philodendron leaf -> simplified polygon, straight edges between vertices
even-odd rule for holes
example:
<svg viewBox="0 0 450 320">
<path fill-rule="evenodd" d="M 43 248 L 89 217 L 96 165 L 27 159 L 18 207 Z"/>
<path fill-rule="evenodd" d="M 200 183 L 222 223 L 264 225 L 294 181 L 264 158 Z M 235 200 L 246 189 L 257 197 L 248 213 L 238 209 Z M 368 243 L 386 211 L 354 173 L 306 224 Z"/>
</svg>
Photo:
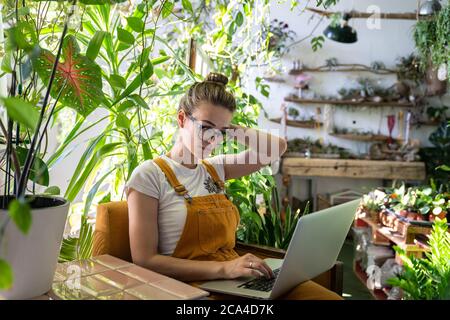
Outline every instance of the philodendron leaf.
<svg viewBox="0 0 450 320">
<path fill-rule="evenodd" d="M 29 179 L 41 185 L 45 186 L 49 186 L 49 173 L 48 168 L 44 161 L 40 158 L 36 156 L 32 167 L 30 171 Z M 28 151 L 28 149 L 18 146 L 17 145 L 16 150 L 19 162 L 22 168 L 24 166 L 26 158 Z"/>
<path fill-rule="evenodd" d="M 15 199 L 10 202 L 8 209 L 8 212 L 11 218 L 15 223 L 18 228 L 22 233 L 27 234 L 30 228 L 32 223 L 32 219 L 31 210 L 29 204 L 23 199 Z"/>
<path fill-rule="evenodd" d="M 100 67 L 93 61 L 87 57 L 81 54 L 78 45 L 74 36 L 70 35 L 64 39 L 62 55 L 57 67 L 56 75 L 54 81 L 51 92 L 51 96 L 55 98 L 61 93 L 59 100 L 63 105 L 74 109 L 80 114 L 86 117 L 102 102 L 103 97 L 101 71 Z M 38 56 L 33 59 L 33 66 L 35 70 L 44 83 L 48 84 L 55 59 L 55 55 L 50 51 L 41 48 Z"/>
<path fill-rule="evenodd" d="M 52 195 L 59 195 L 61 194 L 60 189 L 58 186 L 51 186 L 47 188 L 46 188 L 43 193 L 45 194 Z"/>
<path fill-rule="evenodd" d="M 13 273 L 12 269 L 8 263 L 4 260 L 0 258 L 0 289 L 3 290 L 7 290 L 11 288 L 12 287 L 13 279 Z"/>
<path fill-rule="evenodd" d="M 35 130 L 37 124 L 39 119 L 39 113 L 33 105 L 26 101 L 22 99 L 14 97 L 4 98 L 2 100 L 7 110 L 8 117 L 30 129 Z"/>
</svg>

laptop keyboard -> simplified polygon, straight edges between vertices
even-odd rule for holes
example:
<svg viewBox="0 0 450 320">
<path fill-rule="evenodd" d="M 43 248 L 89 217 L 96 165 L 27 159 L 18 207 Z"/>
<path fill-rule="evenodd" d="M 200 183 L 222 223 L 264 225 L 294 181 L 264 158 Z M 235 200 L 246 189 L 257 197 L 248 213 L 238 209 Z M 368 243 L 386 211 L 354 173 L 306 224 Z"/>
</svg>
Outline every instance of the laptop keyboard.
<svg viewBox="0 0 450 320">
<path fill-rule="evenodd" d="M 272 290 L 273 286 L 278 275 L 280 270 L 280 268 L 273 270 L 274 276 L 274 277 L 270 279 L 264 278 L 259 278 L 253 279 L 238 286 L 248 289 L 262 291 L 268 292 Z"/>
</svg>

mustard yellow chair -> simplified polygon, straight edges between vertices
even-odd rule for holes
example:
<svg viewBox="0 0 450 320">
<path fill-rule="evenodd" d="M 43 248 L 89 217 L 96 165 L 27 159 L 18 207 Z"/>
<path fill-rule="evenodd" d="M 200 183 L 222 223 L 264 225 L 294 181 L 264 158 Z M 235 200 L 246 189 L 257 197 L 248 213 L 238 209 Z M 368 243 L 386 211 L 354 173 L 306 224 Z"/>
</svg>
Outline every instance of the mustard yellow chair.
<svg viewBox="0 0 450 320">
<path fill-rule="evenodd" d="M 93 243 L 93 256 L 107 254 L 132 262 L 129 239 L 128 208 L 126 201 L 117 201 L 99 204 L 97 210 L 96 227 L 95 227 Z M 312 280 L 337 294 L 342 295 L 343 283 L 343 264 L 339 260 L 331 269 Z M 247 253 L 251 253 L 261 258 L 278 258 L 283 259 L 285 254 L 284 250 L 257 245 L 252 245 L 236 242 L 236 251 L 241 255 Z"/>
</svg>

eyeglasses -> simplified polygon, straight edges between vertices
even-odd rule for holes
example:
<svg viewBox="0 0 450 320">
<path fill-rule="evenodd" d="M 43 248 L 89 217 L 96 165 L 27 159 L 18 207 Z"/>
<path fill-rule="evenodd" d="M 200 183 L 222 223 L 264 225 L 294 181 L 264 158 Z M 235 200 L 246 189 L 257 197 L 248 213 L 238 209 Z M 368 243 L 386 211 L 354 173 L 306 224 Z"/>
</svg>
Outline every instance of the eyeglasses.
<svg viewBox="0 0 450 320">
<path fill-rule="evenodd" d="M 196 127 L 198 134 L 198 138 L 204 141 L 212 142 L 213 141 L 217 138 L 223 137 L 221 138 L 225 139 L 226 132 L 226 129 L 218 129 L 210 126 L 206 126 L 200 121 L 193 116 L 187 113 L 187 117 L 192 120 Z"/>
</svg>

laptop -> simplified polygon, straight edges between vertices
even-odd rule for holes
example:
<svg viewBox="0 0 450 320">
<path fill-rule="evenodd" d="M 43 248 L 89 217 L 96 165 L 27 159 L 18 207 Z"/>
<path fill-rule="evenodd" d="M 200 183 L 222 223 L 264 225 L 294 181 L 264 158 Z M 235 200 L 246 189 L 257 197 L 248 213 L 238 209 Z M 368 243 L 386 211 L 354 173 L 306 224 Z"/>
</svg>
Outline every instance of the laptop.
<svg viewBox="0 0 450 320">
<path fill-rule="evenodd" d="M 284 259 L 264 259 L 275 275 L 274 279 L 244 277 L 231 280 L 215 280 L 202 283 L 199 287 L 207 291 L 223 293 L 231 295 L 260 299 L 274 299 L 286 293 L 298 285 L 317 276 L 322 273 L 332 268 L 336 261 L 354 219 L 356 210 L 360 202 L 360 198 L 343 204 L 305 215 L 299 219 Z"/>
</svg>

